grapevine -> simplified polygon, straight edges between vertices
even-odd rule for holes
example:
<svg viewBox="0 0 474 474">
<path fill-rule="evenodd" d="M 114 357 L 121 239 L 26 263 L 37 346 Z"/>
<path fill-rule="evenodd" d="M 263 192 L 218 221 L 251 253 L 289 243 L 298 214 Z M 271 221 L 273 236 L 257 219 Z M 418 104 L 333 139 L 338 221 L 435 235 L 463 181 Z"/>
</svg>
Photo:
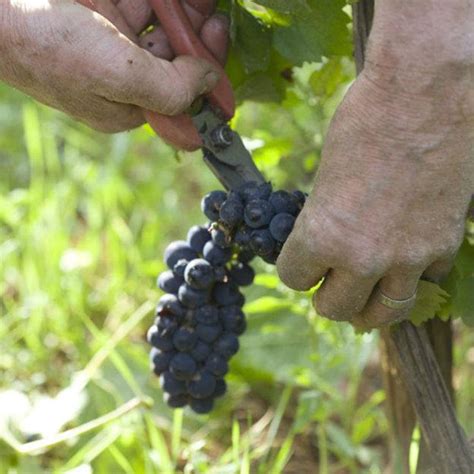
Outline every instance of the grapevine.
<svg viewBox="0 0 474 474">
<path fill-rule="evenodd" d="M 253 283 L 255 272 L 250 263 L 257 256 L 270 264 L 275 264 L 279 254 L 293 227 L 295 221 L 305 203 L 306 195 L 301 192 L 274 191 L 270 183 L 259 184 L 250 182 L 230 192 L 214 191 L 203 198 L 201 208 L 210 223 L 202 226 L 194 226 L 188 231 L 187 240 L 173 242 L 165 249 L 164 260 L 169 269 L 158 276 L 158 287 L 165 292 L 157 305 L 155 321 L 149 330 L 147 338 L 151 346 L 150 358 L 153 371 L 159 378 L 165 401 L 171 408 L 181 408 L 189 405 L 196 413 L 205 414 L 211 411 L 217 398 L 223 396 L 227 390 L 225 376 L 229 370 L 229 360 L 240 350 L 239 337 L 246 331 L 247 323 L 243 309 L 245 298 L 240 289 Z"/>
</svg>

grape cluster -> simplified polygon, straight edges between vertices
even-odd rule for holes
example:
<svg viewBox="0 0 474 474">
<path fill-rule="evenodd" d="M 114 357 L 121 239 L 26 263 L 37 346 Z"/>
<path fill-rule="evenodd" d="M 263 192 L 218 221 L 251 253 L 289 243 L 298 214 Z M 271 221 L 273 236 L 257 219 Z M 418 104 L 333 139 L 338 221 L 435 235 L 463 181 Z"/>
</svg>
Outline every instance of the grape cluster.
<svg viewBox="0 0 474 474">
<path fill-rule="evenodd" d="M 148 332 L 148 340 L 152 347 L 150 358 L 154 373 L 159 376 L 166 403 L 173 408 L 180 408 L 188 405 L 200 415 L 212 411 L 215 399 L 225 394 L 227 389 L 224 378 L 229 369 L 228 362 L 239 350 L 239 336 L 245 332 L 247 323 L 242 309 L 245 299 L 239 288 L 253 284 L 255 273 L 250 263 L 255 256 L 259 256 L 269 263 L 275 263 L 283 245 L 292 230 L 296 218 L 304 204 L 306 197 L 302 192 L 273 191 L 270 183 L 259 184 L 250 182 L 231 192 L 213 191 L 202 200 L 202 211 L 211 223 L 204 226 L 195 226 L 190 229 L 186 241 L 174 241 L 165 250 L 164 259 L 168 269 L 158 277 L 158 286 L 165 294 L 158 303 L 155 322 Z"/>
</svg>

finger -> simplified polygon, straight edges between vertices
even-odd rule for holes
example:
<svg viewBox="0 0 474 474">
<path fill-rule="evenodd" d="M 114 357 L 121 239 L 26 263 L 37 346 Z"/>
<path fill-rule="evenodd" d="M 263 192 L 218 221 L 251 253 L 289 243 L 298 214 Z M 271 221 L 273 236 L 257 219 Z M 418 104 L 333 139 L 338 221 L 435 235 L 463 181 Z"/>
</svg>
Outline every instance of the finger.
<svg viewBox="0 0 474 474">
<path fill-rule="evenodd" d="M 207 20 L 202 27 L 201 32 L 201 39 L 208 49 L 219 62 L 220 64 L 225 65 L 227 58 L 230 37 L 229 33 L 230 21 L 227 16 L 220 14 L 216 14 Z"/>
<path fill-rule="evenodd" d="M 378 277 L 367 278 L 344 270 L 333 269 L 329 272 L 324 281 L 313 297 L 313 303 L 318 314 L 332 320 L 341 321 L 349 321 L 364 309 L 373 290 L 379 279 Z"/>
<path fill-rule="evenodd" d="M 140 37 L 138 44 L 143 48 L 147 50 L 152 54 L 157 57 L 171 61 L 175 56 L 175 55 L 169 43 L 165 31 L 160 27 L 156 27 L 154 30 Z"/>
<path fill-rule="evenodd" d="M 423 279 L 429 281 L 436 283 L 439 283 L 447 277 L 451 271 L 454 265 L 455 256 L 451 256 L 439 260 L 430 265 L 423 274 Z"/>
<path fill-rule="evenodd" d="M 360 328 L 367 329 L 375 328 L 385 326 L 406 319 L 415 304 L 415 300 L 402 309 L 396 309 L 388 307 L 382 303 L 381 294 L 393 300 L 402 301 L 410 299 L 416 294 L 417 288 L 422 272 L 403 274 L 397 272 L 396 274 L 389 274 L 382 278 L 376 288 L 363 311 L 356 316 L 353 321 L 353 325 Z"/>
<path fill-rule="evenodd" d="M 326 274 L 330 267 L 323 259 L 322 252 L 320 251 L 317 238 L 312 240 L 308 239 L 309 234 L 306 230 L 306 226 L 303 212 L 295 223 L 295 227 L 283 248 L 277 262 L 277 270 L 281 280 L 290 288 L 300 291 L 308 290 L 316 285 Z"/>
<path fill-rule="evenodd" d="M 96 86 L 101 96 L 111 101 L 134 105 L 167 115 L 175 115 L 184 111 L 190 106 L 197 97 L 212 90 L 218 81 L 219 77 L 213 66 L 205 61 L 186 56 L 178 57 L 172 62 L 165 61 L 154 57 L 149 53 L 131 42 L 124 53 L 119 56 L 114 56 L 112 64 L 103 64 L 105 78 Z M 107 57 L 104 51 L 103 58 Z"/>
<path fill-rule="evenodd" d="M 134 31 L 125 20 L 117 6 L 108 0 L 93 0 L 93 6 L 95 11 L 104 17 L 109 21 L 123 34 L 133 41 L 137 39 Z M 88 7 L 90 5 L 82 0 L 81 3 Z"/>
<path fill-rule="evenodd" d="M 132 31 L 137 35 L 151 25 L 155 17 L 152 9 L 147 0 L 118 0 L 116 3 L 117 8 L 120 12 Z"/>
</svg>

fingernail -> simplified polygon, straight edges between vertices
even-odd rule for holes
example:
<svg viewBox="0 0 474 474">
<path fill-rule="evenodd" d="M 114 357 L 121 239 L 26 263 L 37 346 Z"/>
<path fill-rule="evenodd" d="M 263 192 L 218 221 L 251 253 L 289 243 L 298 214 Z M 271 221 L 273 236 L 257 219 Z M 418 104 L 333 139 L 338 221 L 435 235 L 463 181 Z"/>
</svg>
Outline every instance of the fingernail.
<svg viewBox="0 0 474 474">
<path fill-rule="evenodd" d="M 203 92 L 207 92 L 212 90 L 217 84 L 220 78 L 220 76 L 217 72 L 213 71 L 211 71 L 206 74 L 205 79 L 205 88 Z"/>
</svg>

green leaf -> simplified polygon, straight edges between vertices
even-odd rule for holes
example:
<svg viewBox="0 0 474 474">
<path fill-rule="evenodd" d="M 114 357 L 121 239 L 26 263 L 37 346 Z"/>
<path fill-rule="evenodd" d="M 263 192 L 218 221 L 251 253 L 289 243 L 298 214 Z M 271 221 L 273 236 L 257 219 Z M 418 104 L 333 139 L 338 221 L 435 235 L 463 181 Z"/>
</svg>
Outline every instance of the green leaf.
<svg viewBox="0 0 474 474">
<path fill-rule="evenodd" d="M 235 50 L 240 57 L 246 72 L 250 74 L 260 71 L 265 71 L 269 66 L 271 54 L 272 36 L 272 30 L 261 22 L 239 5 L 236 3 L 232 11 L 232 21 L 231 34 Z"/>
<path fill-rule="evenodd" d="M 451 308 L 453 317 L 460 317 L 466 325 L 474 327 L 474 276 L 470 276 L 460 280 L 457 284 L 455 297 L 453 299 Z"/>
<path fill-rule="evenodd" d="M 449 298 L 449 294 L 438 285 L 437 284 L 425 281 L 420 281 L 418 288 L 418 294 L 415 306 L 412 311 L 410 318 L 415 325 L 419 325 L 433 318 L 440 310 L 444 302 Z"/>
<path fill-rule="evenodd" d="M 275 29 L 274 38 L 274 44 L 277 51 L 296 65 L 300 65 L 306 62 L 320 62 L 323 56 L 328 57 L 342 55 L 349 55 L 351 51 L 351 45 L 348 27 L 349 17 L 341 10 L 345 4 L 344 0 L 319 0 L 311 2 L 311 9 L 302 15 L 296 15 L 289 26 Z"/>
<path fill-rule="evenodd" d="M 309 10 L 308 0 L 294 0 L 290 1 L 286 0 L 258 0 L 254 3 L 256 3 L 267 8 L 277 11 L 281 13 L 293 14 L 301 12 L 303 10 Z"/>
</svg>

